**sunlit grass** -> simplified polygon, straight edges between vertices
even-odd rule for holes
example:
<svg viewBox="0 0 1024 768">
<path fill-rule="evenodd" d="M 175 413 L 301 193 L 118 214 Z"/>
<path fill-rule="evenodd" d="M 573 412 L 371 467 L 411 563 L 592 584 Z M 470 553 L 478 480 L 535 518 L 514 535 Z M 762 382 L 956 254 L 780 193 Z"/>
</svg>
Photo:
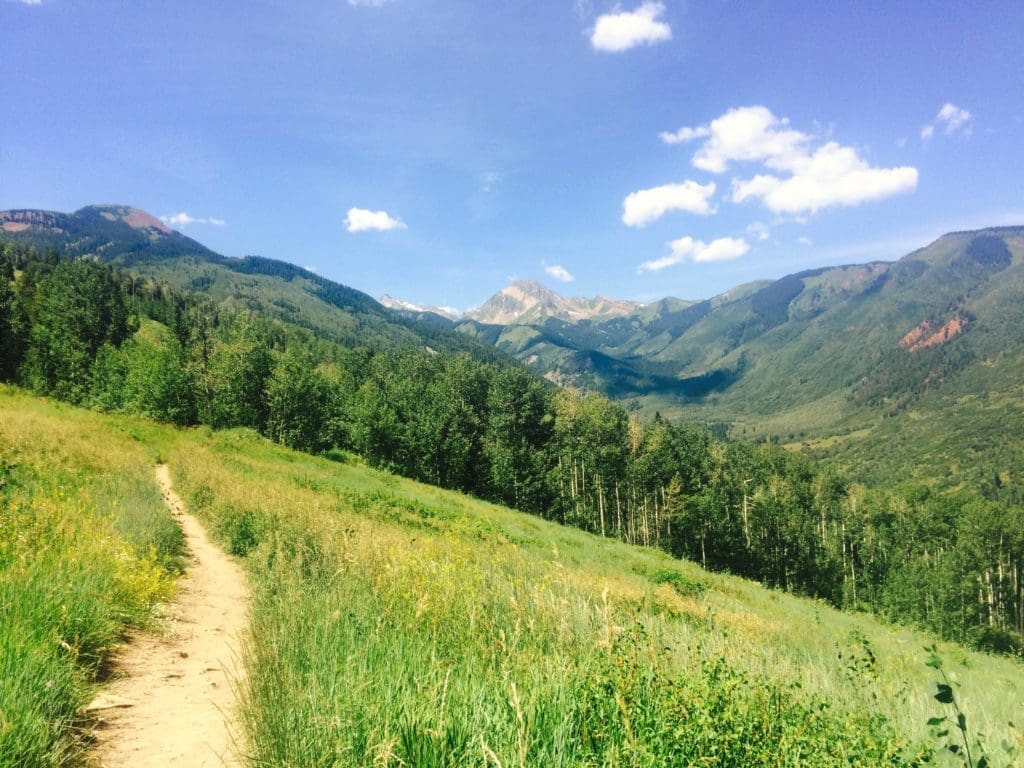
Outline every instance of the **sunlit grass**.
<svg viewBox="0 0 1024 768">
<path fill-rule="evenodd" d="M 164 508 L 153 482 L 150 451 L 93 414 L 48 404 L 0 387 L 0 766 L 57 766 L 75 761 L 84 747 L 79 735 L 80 708 L 89 701 L 94 681 L 127 627 L 147 624 L 155 604 L 169 595 L 173 583 L 167 570 L 175 568 L 183 546 L 180 531 Z"/>
<path fill-rule="evenodd" d="M 684 765 L 710 754 L 718 765 L 876 765 L 899 750 L 905 758 L 931 739 L 925 721 L 939 711 L 923 648 L 932 638 L 727 576 L 707 574 L 693 565 L 372 470 L 294 454 L 241 430 L 180 444 L 170 458 L 190 502 L 228 546 L 245 553 L 257 587 L 245 713 L 258 765 Z M 1013 736 L 1006 723 L 1020 719 L 1023 674 L 1019 664 L 946 645 L 943 650 L 963 685 L 961 700 L 993 745 Z"/>
<path fill-rule="evenodd" d="M 2 389 L 0 393 L 0 444 L 5 468 L 0 549 L 0 765 L 58 765 L 74 756 L 76 714 L 90 692 L 90 680 L 126 626 L 146 622 L 154 601 L 166 595 L 181 543 L 152 483 L 152 463 L 166 460 L 186 501 L 226 549 L 244 558 L 255 588 L 242 710 L 255 766 L 899 765 L 931 742 L 926 720 L 942 712 L 933 694 L 935 673 L 924 665 L 931 638 L 683 562 L 366 468 L 351 456 L 333 462 L 284 450 L 247 431 L 173 430 L 139 420 L 99 416 Z M 1000 765 L 999 741 L 1016 739 L 1006 723 L 1023 721 L 1024 677 L 1020 663 L 939 644 L 946 670 L 960 685 L 956 697 Z"/>
</svg>

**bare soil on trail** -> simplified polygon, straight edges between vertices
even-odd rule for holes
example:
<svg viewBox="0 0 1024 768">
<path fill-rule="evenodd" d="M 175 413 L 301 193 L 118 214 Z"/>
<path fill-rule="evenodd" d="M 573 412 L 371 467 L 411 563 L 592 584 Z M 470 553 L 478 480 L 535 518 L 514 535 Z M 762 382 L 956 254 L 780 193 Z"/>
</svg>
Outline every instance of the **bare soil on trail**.
<svg viewBox="0 0 1024 768">
<path fill-rule="evenodd" d="M 191 557 L 175 598 L 167 607 L 167 631 L 161 636 L 138 633 L 113 659 L 117 677 L 90 705 L 87 711 L 98 720 L 94 756 L 101 768 L 184 766 L 200 768 L 243 765 L 236 752 L 243 741 L 234 714 L 236 702 L 235 689 L 241 680 L 239 645 L 247 624 L 248 590 L 242 569 L 209 540 L 201 524 L 187 513 L 180 497 L 174 492 L 167 466 L 157 465 L 156 474 L 166 503 L 184 531 Z"/>
</svg>

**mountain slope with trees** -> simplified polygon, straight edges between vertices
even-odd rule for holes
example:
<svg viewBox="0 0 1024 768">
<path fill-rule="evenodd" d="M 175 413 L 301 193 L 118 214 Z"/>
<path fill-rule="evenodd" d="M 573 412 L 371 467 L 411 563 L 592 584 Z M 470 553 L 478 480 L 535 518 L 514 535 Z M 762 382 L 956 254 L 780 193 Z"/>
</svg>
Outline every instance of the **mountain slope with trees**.
<svg viewBox="0 0 1024 768">
<path fill-rule="evenodd" d="M 410 318 L 386 309 L 368 295 L 286 262 L 255 256 L 240 258 L 224 257 L 176 231 L 149 214 L 128 206 L 89 206 L 70 214 L 33 210 L 0 211 L 0 240 L 32 247 L 39 253 L 68 258 L 92 257 L 119 268 L 131 279 L 127 293 L 148 297 L 165 290 L 206 296 L 216 308 L 230 313 L 249 312 L 280 320 L 348 346 L 363 344 L 389 347 L 408 346 L 465 352 L 495 362 L 505 359 L 492 349 L 440 325 Z"/>
<path fill-rule="evenodd" d="M 12 379 L 41 394 L 104 410 L 136 413 L 179 424 L 205 424 L 215 428 L 249 427 L 293 448 L 342 457 L 351 450 L 375 466 L 439 486 L 460 490 L 608 537 L 652 547 L 793 592 L 817 596 L 843 607 L 865 608 L 988 648 L 1012 651 L 1021 648 L 1024 509 L 1016 498 L 965 488 L 955 495 L 937 493 L 922 485 L 870 489 L 850 481 L 830 468 L 775 445 L 720 441 L 703 428 L 671 424 L 659 418 L 643 423 L 603 396 L 559 390 L 520 367 L 494 364 L 467 355 L 414 347 L 346 346 L 254 312 L 230 311 L 203 296 L 137 286 L 132 277 L 91 259 L 54 259 L 21 245 L 6 245 L 0 260 L 5 295 L 0 335 L 15 355 L 4 361 Z"/>
<path fill-rule="evenodd" d="M 1020 401 L 1019 372 L 1024 347 L 1024 227 L 1005 227 L 949 234 L 900 260 L 811 270 L 769 282 L 749 284 L 710 300 L 682 306 L 669 300 L 647 306 L 627 316 L 603 321 L 550 319 L 530 325 L 489 326 L 463 320 L 457 327 L 523 361 L 537 372 L 558 383 L 612 396 L 642 415 L 727 425 L 732 436 L 780 441 L 840 460 L 861 476 L 891 480 L 900 472 L 946 487 L 977 483 L 996 474 L 1019 486 L 1024 444 L 1011 434 L 1012 449 L 974 434 L 994 434 L 1006 417 L 1020 425 L 1020 414 L 1010 404 Z M 884 450 L 890 435 L 917 434 L 892 456 Z M 949 423 L 950 430 L 925 428 L 936 421 Z"/>
<path fill-rule="evenodd" d="M 1007 227 L 950 234 L 894 263 L 878 262 L 805 271 L 773 281 L 746 285 L 707 301 L 686 304 L 671 299 L 643 307 L 625 316 L 604 320 L 547 318 L 503 328 L 497 333 L 466 322 L 463 331 L 476 334 L 533 365 L 533 369 L 591 389 L 614 388 L 615 382 L 572 368 L 574 355 L 600 353 L 657 381 L 648 389 L 637 389 L 638 402 L 648 410 L 657 407 L 664 415 L 682 412 L 771 415 L 839 394 L 851 394 L 858 404 L 910 396 L 926 385 L 929 369 L 962 367 L 961 356 L 948 350 L 968 346 L 974 354 L 989 355 L 1022 343 L 1019 294 L 1024 284 L 1024 227 Z M 708 383 L 705 391 L 688 392 L 680 385 L 701 376 Z M 927 328 L 930 332 L 916 344 L 903 341 Z M 515 331 L 517 325 L 529 325 L 531 332 Z"/>
</svg>

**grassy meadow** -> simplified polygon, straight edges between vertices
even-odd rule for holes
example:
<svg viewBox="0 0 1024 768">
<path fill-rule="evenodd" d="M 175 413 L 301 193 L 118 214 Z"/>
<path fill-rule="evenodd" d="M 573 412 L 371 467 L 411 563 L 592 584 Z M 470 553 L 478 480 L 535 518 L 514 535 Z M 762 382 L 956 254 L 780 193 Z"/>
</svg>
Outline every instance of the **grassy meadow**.
<svg viewBox="0 0 1024 768">
<path fill-rule="evenodd" d="M 126 629 L 152 624 L 155 606 L 172 592 L 174 574 L 179 571 L 183 537 L 167 510 L 153 481 L 154 452 L 121 424 L 91 413 L 35 399 L 0 386 L 0 767 L 74 765 L 85 747 L 81 708 L 88 703 L 116 645 L 123 639 Z"/>
<path fill-rule="evenodd" d="M 243 560 L 252 580 L 251 633 L 243 656 L 249 676 L 241 692 L 248 762 L 254 766 L 849 766 L 912 765 L 940 747 L 926 721 L 951 712 L 933 698 L 939 673 L 926 665 L 931 638 L 682 562 L 368 468 L 352 455 L 316 458 L 278 447 L 247 430 L 173 430 L 140 420 L 96 415 L 0 388 L 0 668 L 0 765 L 55 765 L 73 758 L 77 708 L 84 703 L 110 649 L 127 626 L 147 623 L 155 601 L 167 595 L 180 544 L 153 483 L 152 465 L 159 457 L 169 464 L 178 490 L 223 547 Z M 938 649 L 973 738 L 981 737 L 991 765 L 1010 765 L 1020 757 L 1020 734 L 1007 724 L 1024 722 L 1024 666 L 942 643 Z"/>
</svg>

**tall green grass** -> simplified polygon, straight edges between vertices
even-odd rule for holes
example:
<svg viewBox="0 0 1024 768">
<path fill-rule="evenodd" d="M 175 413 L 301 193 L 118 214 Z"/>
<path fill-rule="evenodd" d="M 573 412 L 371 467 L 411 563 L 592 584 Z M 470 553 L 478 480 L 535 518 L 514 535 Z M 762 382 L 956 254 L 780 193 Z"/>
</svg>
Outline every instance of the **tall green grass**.
<svg viewBox="0 0 1024 768">
<path fill-rule="evenodd" d="M 932 754 L 927 719 L 939 713 L 924 646 L 931 639 L 731 578 L 706 574 L 694 566 L 361 467 L 339 464 L 278 449 L 246 431 L 230 431 L 172 449 L 171 461 L 189 503 L 228 548 L 244 556 L 255 585 L 243 707 L 253 766 L 852 766 L 911 765 Z M 966 699 L 994 743 L 1013 736 L 1006 723 L 1020 714 L 1022 666 L 944 645 L 956 665 Z"/>
<path fill-rule="evenodd" d="M 169 594 L 183 544 L 180 531 L 163 506 L 153 480 L 150 450 L 92 414 L 47 404 L 0 387 L 0 767 L 61 766 L 77 762 L 84 750 L 81 710 L 94 692 L 94 681 L 104 673 L 106 663 L 128 627 L 145 625 L 151 619 L 153 606 Z"/>
<path fill-rule="evenodd" d="M 252 766 L 909 766 L 933 753 L 927 719 L 943 714 L 923 636 L 671 559 L 356 465 L 303 456 L 270 444 L 248 431 L 175 431 L 136 420 L 100 416 L 0 390 L 0 766 L 62 765 L 77 760 L 79 713 L 124 629 L 150 621 L 153 603 L 168 593 L 182 542 L 152 483 L 152 462 L 166 458 L 186 501 L 225 548 L 244 559 L 254 586 L 252 624 L 243 659 L 248 675 L 239 693 Z M 1024 671 L 1019 663 L 940 643 L 945 672 L 994 765 L 1012 765 L 1021 753 L 1001 753 L 1000 742 L 1019 738 L 1008 722 L 1023 723 Z"/>
</svg>

